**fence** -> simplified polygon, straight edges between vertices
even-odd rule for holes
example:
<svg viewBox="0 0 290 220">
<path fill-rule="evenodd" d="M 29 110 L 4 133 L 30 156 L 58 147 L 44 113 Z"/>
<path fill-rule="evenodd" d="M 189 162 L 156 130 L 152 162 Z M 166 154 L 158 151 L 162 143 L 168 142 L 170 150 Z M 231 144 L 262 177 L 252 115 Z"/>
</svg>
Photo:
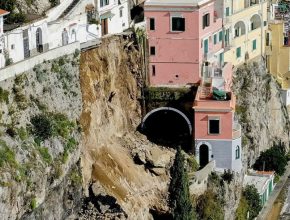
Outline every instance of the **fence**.
<svg viewBox="0 0 290 220">
<path fill-rule="evenodd" d="M 51 60 L 65 55 L 74 53 L 76 49 L 80 50 L 80 44 L 79 42 L 75 42 L 70 44 L 50 50 L 46 52 L 24 60 L 11 65 L 6 67 L 2 69 L 0 69 L 0 81 L 2 81 L 12 77 L 14 77 L 22 73 L 31 69 L 36 65 L 43 63 L 46 60 Z"/>
</svg>

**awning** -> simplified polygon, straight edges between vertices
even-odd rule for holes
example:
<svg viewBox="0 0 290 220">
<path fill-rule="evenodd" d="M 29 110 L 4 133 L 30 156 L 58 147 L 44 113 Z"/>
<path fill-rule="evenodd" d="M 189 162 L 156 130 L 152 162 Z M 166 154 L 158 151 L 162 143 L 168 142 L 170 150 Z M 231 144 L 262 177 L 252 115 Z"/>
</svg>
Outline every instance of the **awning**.
<svg viewBox="0 0 290 220">
<path fill-rule="evenodd" d="M 110 11 L 105 13 L 101 15 L 100 14 L 100 19 L 104 19 L 111 18 L 115 15 Z"/>
</svg>

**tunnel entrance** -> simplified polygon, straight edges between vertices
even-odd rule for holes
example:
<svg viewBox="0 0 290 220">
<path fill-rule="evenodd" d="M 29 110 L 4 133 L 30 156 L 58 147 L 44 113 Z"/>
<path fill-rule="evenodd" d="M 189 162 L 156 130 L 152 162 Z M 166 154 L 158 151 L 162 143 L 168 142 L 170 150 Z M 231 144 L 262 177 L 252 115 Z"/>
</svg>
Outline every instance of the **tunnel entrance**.
<svg viewBox="0 0 290 220">
<path fill-rule="evenodd" d="M 192 132 L 192 126 L 190 121 L 186 115 L 178 109 L 170 107 L 161 107 L 151 111 L 146 115 L 142 121 L 141 126 L 142 131 L 147 137 L 150 141 L 154 143 L 171 147 L 175 147 L 180 146 L 185 150 L 191 150 Z"/>
</svg>

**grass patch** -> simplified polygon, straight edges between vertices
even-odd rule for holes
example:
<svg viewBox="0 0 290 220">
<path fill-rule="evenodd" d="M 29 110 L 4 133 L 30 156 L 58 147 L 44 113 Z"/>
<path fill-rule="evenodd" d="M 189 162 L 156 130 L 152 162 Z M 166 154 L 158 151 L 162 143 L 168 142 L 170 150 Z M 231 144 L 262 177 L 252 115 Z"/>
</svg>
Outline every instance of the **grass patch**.
<svg viewBox="0 0 290 220">
<path fill-rule="evenodd" d="M 1 103 L 5 102 L 7 105 L 9 102 L 9 93 L 6 89 L 5 91 L 4 89 L 0 87 L 0 101 Z"/>
<path fill-rule="evenodd" d="M 51 164 L 52 162 L 52 158 L 49 152 L 48 153 L 48 148 L 44 147 L 38 147 L 38 150 L 42 158 L 47 164 Z"/>
<path fill-rule="evenodd" d="M 0 167 L 4 167 L 6 165 L 12 168 L 17 168 L 18 166 L 18 164 L 15 158 L 15 152 L 11 150 L 3 140 L 0 140 Z"/>
</svg>

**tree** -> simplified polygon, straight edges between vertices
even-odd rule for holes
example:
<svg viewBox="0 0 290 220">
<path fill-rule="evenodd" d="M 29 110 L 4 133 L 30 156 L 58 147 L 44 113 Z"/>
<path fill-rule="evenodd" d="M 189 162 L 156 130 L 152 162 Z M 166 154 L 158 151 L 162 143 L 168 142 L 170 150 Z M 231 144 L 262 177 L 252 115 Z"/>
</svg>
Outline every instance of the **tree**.
<svg viewBox="0 0 290 220">
<path fill-rule="evenodd" d="M 5 23 L 9 24 L 16 23 L 21 23 L 25 21 L 25 16 L 22 12 L 20 8 L 19 11 L 19 13 L 16 13 L 15 10 L 17 4 L 16 0 L 3 0 L 5 1 L 0 1 L 0 8 L 10 12 L 10 13 L 7 17 L 5 21 Z"/>
<path fill-rule="evenodd" d="M 262 208 L 262 206 L 260 202 L 260 197 L 258 192 L 254 185 L 247 185 L 244 190 L 243 193 L 243 195 L 247 202 L 249 214 L 249 219 L 254 219 L 259 213 Z"/>
<path fill-rule="evenodd" d="M 170 206 L 173 210 L 173 219 L 176 220 L 191 220 L 196 218 L 195 215 L 192 205 L 190 197 L 189 188 L 189 183 L 187 174 L 185 170 L 184 161 L 185 160 L 184 156 L 181 151 L 181 150 L 180 146 L 177 150 L 177 151 L 171 173 L 171 177 L 172 177 L 169 188 L 169 194 L 170 198 L 169 203 Z"/>
<path fill-rule="evenodd" d="M 271 148 L 261 153 L 259 157 L 256 161 L 254 165 L 253 164 L 254 169 L 259 170 L 273 171 L 274 170 L 277 174 L 281 176 L 285 171 L 285 167 L 287 164 L 287 157 L 285 149 L 285 146 L 281 143 L 277 145 L 275 145 Z"/>
</svg>

